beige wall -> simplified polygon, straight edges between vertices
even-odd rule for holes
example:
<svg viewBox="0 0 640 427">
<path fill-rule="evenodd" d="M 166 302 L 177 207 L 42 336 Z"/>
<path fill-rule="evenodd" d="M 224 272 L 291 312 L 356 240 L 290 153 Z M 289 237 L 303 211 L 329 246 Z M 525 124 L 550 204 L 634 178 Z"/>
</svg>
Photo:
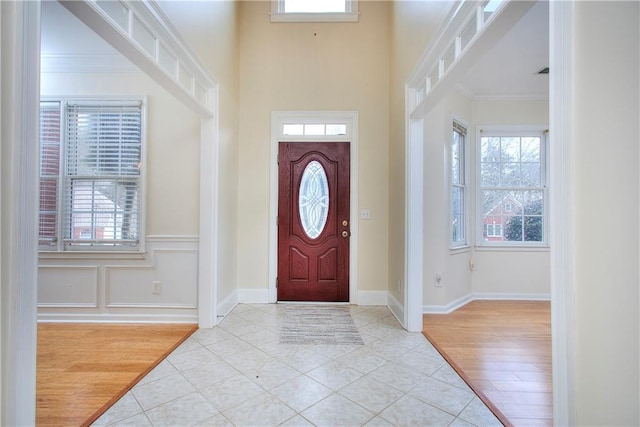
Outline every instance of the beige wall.
<svg viewBox="0 0 640 427">
<path fill-rule="evenodd" d="M 434 35 L 440 27 L 449 9 L 451 1 L 393 1 L 390 7 L 390 107 L 389 124 L 390 128 L 389 147 L 389 292 L 403 305 L 405 286 L 404 281 L 405 250 L 405 101 L 404 84 Z"/>
<path fill-rule="evenodd" d="M 219 245 L 218 262 L 218 283 L 217 296 L 219 305 L 233 295 L 237 288 L 238 252 L 237 240 L 238 198 L 238 167 L 239 61 L 238 16 L 238 3 L 233 1 L 161 1 L 160 5 L 189 46 L 217 80 L 219 89 L 219 105 L 218 174 L 218 241 Z"/>
<path fill-rule="evenodd" d="M 269 14 L 270 3 L 265 1 L 242 1 L 240 5 L 240 130 L 238 238 L 239 250 L 239 288 L 267 290 L 268 278 L 270 190 L 269 186 L 270 164 L 271 113 L 275 110 L 356 110 L 359 114 L 359 179 L 358 199 L 359 207 L 371 209 L 371 220 L 359 222 L 359 290 L 388 290 L 388 190 L 389 44 L 389 2 L 360 2 L 360 19 L 358 23 L 270 23 Z"/>
<path fill-rule="evenodd" d="M 638 2 L 576 2 L 572 51 L 573 57 L 573 122 L 569 126 L 573 134 L 574 171 L 575 175 L 573 205 L 575 209 L 575 295 L 569 295 L 575 302 L 575 359 L 575 382 L 576 425 L 640 425 L 639 402 L 639 262 L 639 139 L 638 121 L 640 116 L 639 95 L 639 45 L 640 12 Z"/>
</svg>

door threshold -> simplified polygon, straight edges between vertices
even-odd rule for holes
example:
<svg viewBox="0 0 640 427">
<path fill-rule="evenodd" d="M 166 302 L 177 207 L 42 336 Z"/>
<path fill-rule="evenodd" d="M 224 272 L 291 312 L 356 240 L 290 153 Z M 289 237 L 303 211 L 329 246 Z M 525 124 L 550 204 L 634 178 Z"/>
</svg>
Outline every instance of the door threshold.
<svg viewBox="0 0 640 427">
<path fill-rule="evenodd" d="M 302 305 L 351 305 L 351 303 L 349 302 L 324 302 L 304 301 L 276 301 L 276 304 L 288 304 L 295 305 L 293 304 Z"/>
</svg>

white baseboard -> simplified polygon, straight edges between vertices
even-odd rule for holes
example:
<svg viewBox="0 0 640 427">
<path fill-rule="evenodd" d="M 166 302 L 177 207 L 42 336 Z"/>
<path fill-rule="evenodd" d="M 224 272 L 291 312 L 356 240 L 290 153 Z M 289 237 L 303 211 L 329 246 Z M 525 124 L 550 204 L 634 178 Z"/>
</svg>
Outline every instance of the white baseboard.
<svg viewBox="0 0 640 427">
<path fill-rule="evenodd" d="M 221 320 L 226 316 L 237 306 L 239 302 L 238 291 L 234 291 L 222 301 L 218 303 L 217 314 L 218 320 Z"/>
<path fill-rule="evenodd" d="M 366 305 L 387 306 L 388 302 L 388 297 L 389 293 L 386 291 L 358 291 L 357 302 L 355 302 L 359 305 Z"/>
<path fill-rule="evenodd" d="M 106 314 L 108 313 L 97 314 L 81 313 L 83 314 L 61 313 L 38 313 L 38 322 L 45 323 L 181 323 L 198 324 L 198 314 L 196 312 L 191 314 Z"/>
<path fill-rule="evenodd" d="M 265 288 L 266 289 L 238 289 L 237 293 L 237 297 L 238 303 L 252 304 L 259 303 L 269 303 L 269 290 Z"/>
<path fill-rule="evenodd" d="M 388 302 L 387 306 L 391 311 L 394 316 L 402 326 L 402 327 L 406 329 L 405 320 L 404 322 L 405 317 L 405 313 L 403 304 L 398 301 L 393 294 L 389 292 L 388 295 Z"/>
<path fill-rule="evenodd" d="M 452 312 L 474 300 L 503 300 L 526 301 L 550 301 L 551 297 L 550 294 L 533 294 L 511 293 L 493 293 L 473 292 L 446 305 L 441 306 L 431 305 L 427 305 L 423 306 L 423 314 L 448 314 Z"/>
<path fill-rule="evenodd" d="M 524 293 L 489 293 L 475 292 L 471 294 L 474 300 L 504 300 L 527 301 L 551 301 L 551 294 Z"/>
</svg>

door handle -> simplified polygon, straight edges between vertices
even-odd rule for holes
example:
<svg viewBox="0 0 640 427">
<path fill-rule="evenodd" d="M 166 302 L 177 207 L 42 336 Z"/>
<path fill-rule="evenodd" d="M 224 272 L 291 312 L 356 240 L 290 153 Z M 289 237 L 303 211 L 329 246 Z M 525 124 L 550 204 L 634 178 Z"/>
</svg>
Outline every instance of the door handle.
<svg viewBox="0 0 640 427">
<path fill-rule="evenodd" d="M 342 230 L 342 234 L 341 232 L 343 238 L 345 238 L 349 237 L 349 232 L 345 230 L 343 232 Z"/>
</svg>

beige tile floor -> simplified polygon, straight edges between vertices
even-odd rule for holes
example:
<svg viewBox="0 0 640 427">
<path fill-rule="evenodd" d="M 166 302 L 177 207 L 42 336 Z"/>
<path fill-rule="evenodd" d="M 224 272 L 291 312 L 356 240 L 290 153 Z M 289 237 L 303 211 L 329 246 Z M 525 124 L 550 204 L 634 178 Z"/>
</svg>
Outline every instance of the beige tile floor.
<svg viewBox="0 0 640 427">
<path fill-rule="evenodd" d="M 171 426 L 361 426 L 407 426 L 411 425 L 460 426 L 498 426 L 502 425 L 422 335 L 404 331 L 387 307 L 351 306 L 351 312 L 365 345 L 279 345 L 279 332 L 284 316 L 283 304 L 251 305 L 239 305 L 214 329 L 199 329 L 92 425 Z"/>
</svg>

